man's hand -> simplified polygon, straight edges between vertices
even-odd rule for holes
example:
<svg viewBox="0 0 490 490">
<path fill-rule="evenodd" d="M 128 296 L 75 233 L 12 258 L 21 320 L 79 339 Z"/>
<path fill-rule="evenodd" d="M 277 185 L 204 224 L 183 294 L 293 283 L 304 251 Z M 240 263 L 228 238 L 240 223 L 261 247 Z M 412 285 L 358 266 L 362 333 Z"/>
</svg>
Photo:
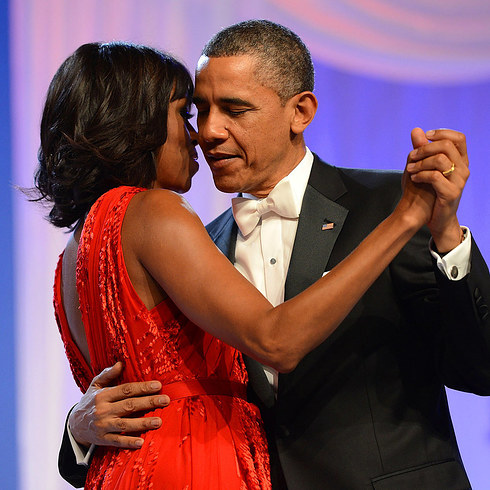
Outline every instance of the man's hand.
<svg viewBox="0 0 490 490">
<path fill-rule="evenodd" d="M 167 406 L 170 400 L 167 395 L 157 394 L 161 388 L 161 383 L 157 381 L 127 383 L 117 386 L 107 387 L 119 377 L 123 369 L 123 364 L 119 361 L 113 367 L 107 368 L 93 379 L 87 391 L 71 412 L 68 421 L 71 432 L 78 443 L 87 446 L 92 444 L 99 445 L 106 445 L 124 448 L 138 448 L 142 446 L 144 439 L 126 433 L 138 433 L 160 427 L 162 421 L 159 417 L 132 418 L 133 413 L 148 411 Z"/>
<path fill-rule="evenodd" d="M 461 243 L 461 229 L 456 214 L 465 184 L 469 176 L 468 161 L 465 136 L 461 133 L 447 129 L 432 130 L 424 134 L 427 139 L 426 144 L 421 144 L 422 137 L 420 127 L 411 132 L 414 143 L 414 150 L 409 154 L 407 168 L 413 182 L 419 184 L 428 184 L 434 189 L 436 196 L 431 218 L 428 223 L 435 245 L 440 253 L 449 252 Z"/>
</svg>

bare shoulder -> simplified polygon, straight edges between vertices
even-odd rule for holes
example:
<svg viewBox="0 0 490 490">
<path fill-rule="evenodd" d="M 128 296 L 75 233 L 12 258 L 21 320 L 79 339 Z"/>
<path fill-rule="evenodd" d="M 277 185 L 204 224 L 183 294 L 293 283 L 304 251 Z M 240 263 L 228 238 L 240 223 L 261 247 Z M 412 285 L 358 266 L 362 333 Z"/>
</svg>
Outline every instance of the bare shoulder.
<svg viewBox="0 0 490 490">
<path fill-rule="evenodd" d="M 195 214 L 192 208 L 183 196 L 173 191 L 165 189 L 149 189 L 135 195 L 130 203 L 140 211 L 147 211 L 169 213 L 173 212 L 184 211 L 188 213 Z"/>
<path fill-rule="evenodd" d="M 152 226 L 156 223 L 161 224 L 171 224 L 177 221 L 192 221 L 199 220 L 196 213 L 184 197 L 172 191 L 165 189 L 151 189 L 146 191 L 141 192 L 134 196 L 128 208 L 126 219 L 140 226 Z"/>
<path fill-rule="evenodd" d="M 134 196 L 127 210 L 123 225 L 123 239 L 127 244 L 140 245 L 144 241 L 145 248 L 155 241 L 160 241 L 171 236 L 173 243 L 177 241 L 177 235 L 181 237 L 190 233 L 196 234 L 206 233 L 203 224 L 188 202 L 180 195 L 172 191 L 164 189 L 153 189 L 141 192 Z"/>
</svg>

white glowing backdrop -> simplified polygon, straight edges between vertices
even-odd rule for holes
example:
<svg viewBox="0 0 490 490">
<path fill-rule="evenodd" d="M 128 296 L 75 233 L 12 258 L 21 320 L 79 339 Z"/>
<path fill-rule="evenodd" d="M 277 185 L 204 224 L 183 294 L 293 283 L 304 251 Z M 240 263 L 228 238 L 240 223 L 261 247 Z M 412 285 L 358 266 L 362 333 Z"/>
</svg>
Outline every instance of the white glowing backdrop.
<svg viewBox="0 0 490 490">
<path fill-rule="evenodd" d="M 417 124 L 427 129 L 444 126 L 457 128 L 468 134 L 472 175 L 461 207 L 461 221 L 471 227 L 486 258 L 490 261 L 490 204 L 486 193 L 490 183 L 486 168 L 490 154 L 490 2 L 484 0 L 311 0 L 105 0 L 10 0 L 10 47 L 12 159 L 12 181 L 29 187 L 36 161 L 40 115 L 46 89 L 59 64 L 83 42 L 123 39 L 150 45 L 172 52 L 192 70 L 205 41 L 221 27 L 249 18 L 267 18 L 289 26 L 301 36 L 312 51 L 317 71 L 317 93 L 322 107 L 307 137 L 310 147 L 333 165 L 402 168 L 409 145 L 409 130 Z M 70 488 L 57 474 L 57 455 L 66 411 L 80 397 L 71 377 L 52 313 L 52 282 L 55 263 L 67 237 L 42 219 L 42 210 L 15 195 L 13 217 L 15 305 L 15 332 L 16 338 L 15 367 L 17 414 L 17 488 L 25 489 L 54 489 Z M 452 413 L 466 466 L 475 489 L 490 488 L 490 478 L 487 468 L 490 457 L 490 400 L 451 392 Z M 206 223 L 228 206 L 229 196 L 216 192 L 202 158 L 201 171 L 188 198 Z M 2 394 L 2 403 L 13 403 L 11 394 Z"/>
</svg>

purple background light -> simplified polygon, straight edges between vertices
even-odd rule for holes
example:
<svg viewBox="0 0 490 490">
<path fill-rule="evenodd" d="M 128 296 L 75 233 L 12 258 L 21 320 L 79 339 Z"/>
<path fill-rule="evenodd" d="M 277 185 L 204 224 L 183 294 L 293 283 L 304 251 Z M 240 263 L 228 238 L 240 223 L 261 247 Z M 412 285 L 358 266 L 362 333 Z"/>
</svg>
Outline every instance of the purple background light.
<svg viewBox="0 0 490 490">
<path fill-rule="evenodd" d="M 57 455 L 65 413 L 80 395 L 71 378 L 53 315 L 51 301 L 53 273 L 57 257 L 63 248 L 67 236 L 42 220 L 43 211 L 10 189 L 10 183 L 31 186 L 37 151 L 40 114 L 48 83 L 61 62 L 83 42 L 123 39 L 151 45 L 175 53 L 192 71 L 205 41 L 221 27 L 249 18 L 267 18 L 289 26 L 301 36 L 312 51 L 317 73 L 316 92 L 320 102 L 319 112 L 305 135 L 310 148 L 332 164 L 343 166 L 402 169 L 410 146 L 410 130 L 417 125 L 425 129 L 451 127 L 467 134 L 471 174 L 460 208 L 460 221 L 470 227 L 485 257 L 490 261 L 490 201 L 487 195 L 490 179 L 486 166 L 490 155 L 490 5 L 487 0 L 435 0 L 429 3 L 422 0 L 297 0 L 168 0 L 86 0 L 82 2 L 59 0 L 12 0 L 0 16 L 2 61 L 0 87 L 4 101 L 0 115 L 3 163 L 1 167 L 1 219 L 3 235 L 0 241 L 3 280 L 2 284 L 1 421 L 5 442 L 1 445 L 2 479 L 7 488 L 71 488 L 57 475 Z M 463 393 L 449 392 L 451 408 L 463 458 L 475 490 L 490 488 L 490 477 L 486 467 L 490 458 L 490 400 Z M 187 197 L 206 223 L 229 205 L 230 196 L 216 192 L 205 163 L 201 157 L 201 169 Z"/>
</svg>

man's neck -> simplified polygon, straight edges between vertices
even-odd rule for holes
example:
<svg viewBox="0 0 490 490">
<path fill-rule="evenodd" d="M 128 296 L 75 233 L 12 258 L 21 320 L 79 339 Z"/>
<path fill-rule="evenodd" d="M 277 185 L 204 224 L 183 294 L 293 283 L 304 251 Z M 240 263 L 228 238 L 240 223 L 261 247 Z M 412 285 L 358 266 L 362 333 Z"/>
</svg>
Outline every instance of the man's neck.
<svg viewBox="0 0 490 490">
<path fill-rule="evenodd" d="M 266 186 L 261 189 L 251 192 L 247 193 L 259 199 L 266 198 L 279 182 L 291 174 L 303 160 L 306 154 L 306 146 L 303 142 L 296 155 L 289 160 L 293 163 L 285 163 L 281 167 L 281 171 L 276 175 L 274 180 L 272 184 Z"/>
<path fill-rule="evenodd" d="M 275 189 L 279 183 L 288 180 L 291 187 L 296 205 L 301 209 L 301 205 L 312 168 L 314 157 L 309 149 L 305 148 L 305 155 L 283 179 L 279 180 L 275 187 L 272 188 Z M 266 198 L 268 194 L 263 197 L 248 193 L 243 193 L 243 197 L 255 197 L 259 199 Z"/>
</svg>

